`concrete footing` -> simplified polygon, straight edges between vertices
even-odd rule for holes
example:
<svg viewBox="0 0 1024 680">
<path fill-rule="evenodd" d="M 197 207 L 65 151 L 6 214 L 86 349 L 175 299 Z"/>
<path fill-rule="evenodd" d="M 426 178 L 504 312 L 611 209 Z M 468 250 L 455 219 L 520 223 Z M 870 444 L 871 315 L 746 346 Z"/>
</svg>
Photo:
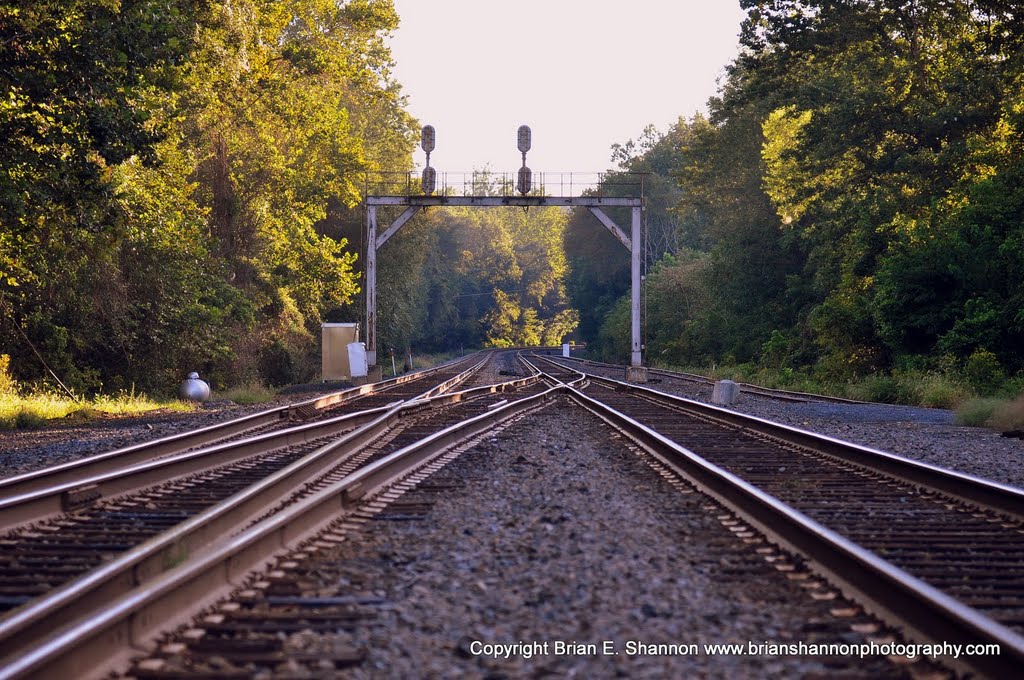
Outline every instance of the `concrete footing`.
<svg viewBox="0 0 1024 680">
<path fill-rule="evenodd" d="M 352 377 L 351 380 L 353 386 L 359 386 L 367 384 L 380 382 L 383 378 L 383 370 L 381 365 L 372 365 L 367 368 L 367 376 Z"/>
<path fill-rule="evenodd" d="M 713 404 L 723 406 L 728 406 L 734 403 L 739 395 L 740 389 L 738 384 L 730 380 L 722 380 L 715 383 L 711 400 Z"/>
<path fill-rule="evenodd" d="M 626 382 L 643 384 L 648 382 L 648 372 L 646 367 L 642 366 L 631 366 L 626 368 L 625 377 Z"/>
</svg>

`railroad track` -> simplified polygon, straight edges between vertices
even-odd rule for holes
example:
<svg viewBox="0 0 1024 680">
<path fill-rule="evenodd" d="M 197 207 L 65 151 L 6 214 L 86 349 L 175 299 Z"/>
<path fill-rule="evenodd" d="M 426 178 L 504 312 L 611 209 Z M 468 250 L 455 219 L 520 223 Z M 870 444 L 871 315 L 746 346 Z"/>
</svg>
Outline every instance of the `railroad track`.
<svg viewBox="0 0 1024 680">
<path fill-rule="evenodd" d="M 545 389 L 535 376 L 519 380 L 405 402 L 333 420 L 370 420 L 338 440 L 325 444 L 323 436 L 282 452 L 277 450 L 255 457 L 243 457 L 239 463 L 169 483 L 46 523 L 6 535 L 3 542 L 8 559 L 0 563 L 0 587 L 8 605 L 23 605 L 0 621 L 0 641 L 12 665 L 55 627 L 54 618 L 63 621 L 80 614 L 86 619 L 106 602 L 151 579 L 227 535 L 270 515 L 270 507 L 283 511 L 363 467 L 370 465 L 409 443 L 430 438 L 449 423 L 462 421 L 507 404 L 506 396 L 523 397 Z M 262 435 L 265 441 L 282 435 Z M 72 560 L 61 559 L 70 553 L 77 556 Z M 237 448 L 245 443 L 225 446 Z"/>
<path fill-rule="evenodd" d="M 208 428 L 130 447 L 0 481 L 0 531 L 57 516 L 101 499 L 132 492 L 183 475 L 195 474 L 229 464 L 237 464 L 253 455 L 266 454 L 282 446 L 308 442 L 319 437 L 335 436 L 365 424 L 380 416 L 381 410 L 410 399 L 426 398 L 440 394 L 463 382 L 482 369 L 493 357 L 488 352 L 423 373 L 402 376 L 395 381 L 378 386 L 368 385 L 287 407 L 270 410 L 257 416 L 259 434 L 244 428 L 253 422 L 251 416 Z M 220 443 L 198 449 L 194 444 L 197 440 L 215 437 Z"/>
<path fill-rule="evenodd" d="M 8 499 L 64 484 L 75 484 L 85 479 L 156 459 L 222 443 L 285 429 L 310 420 L 329 418 L 365 410 L 416 397 L 437 394 L 470 377 L 491 359 L 492 353 L 478 353 L 434 368 L 407 374 L 378 383 L 359 386 L 286 406 L 277 407 L 244 417 L 130 446 L 31 472 L 0 479 L 0 499 Z M 0 528 L 10 525 L 3 521 L 0 508 Z"/>
<path fill-rule="evenodd" d="M 915 641 L 999 644 L 1002 654 L 945 661 L 957 668 L 991 677 L 1009 677 L 1024 666 L 1022 600 L 1024 493 L 860 447 L 608 379 L 585 375 L 564 366 L 545 367 L 547 388 L 523 399 L 494 399 L 479 414 L 408 443 L 353 472 L 340 471 L 272 515 L 146 583 L 103 603 L 101 608 L 27 648 L 0 668 L 0 678 L 71 675 L 81 668 L 107 669 L 124 663 L 131 653 L 125 642 L 145 648 L 159 631 L 185 622 L 196 609 L 234 590 L 234 597 L 162 651 L 172 655 L 182 650 L 268 664 L 281 662 L 281 636 L 304 626 L 319 630 L 372 623 L 373 602 L 311 593 L 312 574 L 304 571 L 305 562 L 345 540 L 347 531 L 377 517 L 398 521 L 424 513 L 423 502 L 401 503 L 403 494 L 458 455 L 467 442 L 528 413 L 559 395 L 568 395 L 641 446 L 664 471 L 681 476 L 737 514 L 728 524 L 739 536 L 762 532 L 771 542 L 797 554 L 866 609 L 903 630 Z M 359 650 L 332 647 L 291 650 L 289 658 L 344 667 L 361 661 Z M 132 667 L 132 675 L 156 680 L 189 676 L 154 658 Z M 245 576 L 259 568 L 270 568 L 254 579 Z"/>
<path fill-rule="evenodd" d="M 785 402 L 821 402 L 855 404 L 862 404 L 866 402 L 834 396 L 764 387 L 747 383 L 739 383 L 742 392 Z M 702 385 L 710 389 L 714 387 L 715 380 L 702 375 L 677 371 L 671 371 L 653 368 L 648 368 L 648 376 L 656 376 L 648 381 L 656 383 L 664 379 Z M 565 357 L 557 357 L 557 361 L 578 364 L 582 367 L 603 371 L 604 377 L 610 377 L 607 372 L 615 372 L 621 374 L 625 367 L 620 365 L 579 358 Z"/>
<path fill-rule="evenodd" d="M 807 557 L 817 570 L 882 618 L 909 631 L 912 638 L 935 643 L 950 641 L 1000 645 L 1002 655 L 954 661 L 961 669 L 1001 678 L 1024 667 L 1024 491 L 1012 488 L 614 380 L 590 376 L 583 391 L 572 391 L 576 400 L 633 438 L 744 518 L 747 524 L 763 532 L 773 541 Z"/>
</svg>

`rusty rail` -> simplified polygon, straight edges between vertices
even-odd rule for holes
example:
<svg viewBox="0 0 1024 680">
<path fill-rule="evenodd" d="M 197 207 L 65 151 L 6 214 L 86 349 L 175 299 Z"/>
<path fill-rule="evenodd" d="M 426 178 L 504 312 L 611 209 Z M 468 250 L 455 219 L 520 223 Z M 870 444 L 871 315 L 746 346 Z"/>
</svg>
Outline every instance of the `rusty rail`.
<svg viewBox="0 0 1024 680">
<path fill-rule="evenodd" d="M 784 401 L 804 402 L 811 401 L 821 401 L 833 403 L 860 404 L 872 403 L 842 397 L 774 388 L 769 388 L 748 383 L 740 382 L 741 391 L 746 393 Z M 653 368 L 648 368 L 648 374 L 710 386 L 714 386 L 715 380 L 699 374 Z M 625 370 L 626 366 L 581 358 L 569 357 L 569 361 L 578 362 L 585 366 L 589 365 L 602 368 Z M 566 357 L 556 357 L 562 359 Z"/>
<path fill-rule="evenodd" d="M 290 415 L 305 408 L 320 410 L 370 394 L 385 392 L 389 389 L 409 382 L 423 379 L 449 368 L 453 362 L 376 383 L 355 387 L 286 406 L 282 406 L 201 428 L 129 446 L 30 472 L 0 479 L 0 498 L 12 498 L 64 484 L 76 483 L 83 479 L 97 476 L 154 459 L 209 445 L 249 431 L 286 421 Z M 477 355 L 471 355 L 462 361 L 469 361 Z"/>
<path fill-rule="evenodd" d="M 463 401 L 491 393 L 512 391 L 539 382 L 539 376 L 535 376 L 407 402 L 345 417 L 349 419 L 358 418 L 366 423 L 333 442 L 322 446 L 274 474 L 95 569 L 47 595 L 20 608 L 0 620 L 0 645 L 8 656 L 29 648 L 54 629 L 54 615 L 64 620 L 87 614 L 119 595 L 152 579 L 172 566 L 188 559 L 219 540 L 244 528 L 268 508 L 280 503 L 329 469 L 345 462 L 387 431 L 406 415 Z"/>
<path fill-rule="evenodd" d="M 1024 665 L 1024 637 L 842 536 L 781 501 L 631 417 L 575 389 L 570 389 L 571 397 L 643 447 L 651 455 L 730 508 L 774 542 L 809 559 L 813 568 L 882 618 L 908 629 L 914 638 L 934 643 L 998 644 L 1002 653 L 995 656 L 976 656 L 944 660 L 957 668 L 994 677 L 1010 677 Z M 855 461 L 877 456 L 883 469 L 911 470 L 913 479 L 934 481 L 947 490 L 951 484 L 978 502 L 994 500 L 1000 511 L 1020 516 L 1023 492 L 828 438 L 674 397 L 671 402 L 685 402 L 685 406 L 706 416 L 723 416 L 720 421 L 735 429 L 741 422 L 752 431 L 769 434 L 778 440 L 809 447 L 811 440 L 828 450 L 829 455 L 839 455 L 842 448 L 849 448 Z M 639 393 L 652 400 L 669 401 L 667 395 L 617 381 L 597 378 L 601 382 L 612 383 L 617 391 Z M 982 491 L 964 492 L 962 487 L 980 487 Z"/>
<path fill-rule="evenodd" d="M 267 564 L 273 556 L 300 543 L 328 524 L 354 511 L 364 501 L 401 479 L 431 463 L 454 445 L 483 433 L 499 423 L 546 403 L 564 387 L 556 387 L 533 396 L 506 404 L 427 437 L 388 456 L 233 537 L 224 540 L 103 607 L 82 615 L 79 619 L 5 660 L 0 668 L 0 680 L 30 677 L 100 678 L 153 640 L 159 631 L 185 621 L 196 612 L 238 585 L 246 574 Z"/>
</svg>

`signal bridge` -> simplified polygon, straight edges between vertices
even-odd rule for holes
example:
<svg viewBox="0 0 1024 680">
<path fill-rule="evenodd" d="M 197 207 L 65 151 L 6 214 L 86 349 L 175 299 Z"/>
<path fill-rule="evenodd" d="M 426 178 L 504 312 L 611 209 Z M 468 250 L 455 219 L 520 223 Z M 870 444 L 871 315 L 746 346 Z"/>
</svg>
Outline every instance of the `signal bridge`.
<svg viewBox="0 0 1024 680">
<path fill-rule="evenodd" d="M 530 131 L 525 125 L 519 129 L 519 148 L 523 155 L 523 165 L 517 173 L 495 173 L 488 171 L 465 173 L 438 173 L 429 164 L 434 145 L 434 129 L 427 125 L 422 132 L 423 147 L 427 154 L 427 166 L 419 178 L 413 173 L 382 173 L 366 177 L 365 204 L 367 211 L 366 303 L 366 353 L 369 366 L 377 366 L 376 328 L 377 314 L 377 251 L 420 210 L 429 207 L 545 207 L 554 206 L 587 208 L 631 253 L 631 356 L 626 380 L 646 382 L 646 369 L 643 365 L 640 319 L 643 188 L 643 173 L 537 173 L 536 180 L 524 161 L 530 146 Z M 628 235 L 605 210 L 607 208 L 629 209 L 630 227 Z M 396 206 L 405 209 L 389 224 L 380 224 L 378 209 Z"/>
</svg>

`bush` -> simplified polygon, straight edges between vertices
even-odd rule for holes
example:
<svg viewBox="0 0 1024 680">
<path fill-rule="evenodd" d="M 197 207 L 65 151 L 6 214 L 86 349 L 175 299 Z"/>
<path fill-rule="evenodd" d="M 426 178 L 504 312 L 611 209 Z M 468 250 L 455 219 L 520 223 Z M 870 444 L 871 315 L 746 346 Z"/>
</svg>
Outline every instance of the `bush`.
<svg viewBox="0 0 1024 680">
<path fill-rule="evenodd" d="M 1006 380 L 1006 375 L 995 354 L 987 350 L 978 349 L 971 354 L 966 363 L 964 370 L 965 381 L 980 394 L 994 394 Z"/>
<path fill-rule="evenodd" d="M 1024 429 L 1024 394 L 1012 401 L 1000 403 L 995 409 L 987 424 L 995 429 L 1002 431 L 1017 430 Z"/>
<path fill-rule="evenodd" d="M 7 394 L 12 394 L 17 391 L 17 384 L 13 377 L 9 372 L 10 366 L 10 356 L 6 354 L 0 354 L 0 395 Z"/>
<path fill-rule="evenodd" d="M 920 405 L 927 407 L 951 409 L 966 398 L 965 389 L 947 377 L 939 374 L 927 374 L 920 384 Z"/>
<path fill-rule="evenodd" d="M 991 398 L 975 398 L 962 402 L 956 411 L 956 423 L 963 425 L 977 427 L 984 426 L 992 417 L 996 410 L 1004 403 L 1002 400 Z"/>
<path fill-rule="evenodd" d="M 16 415 L 14 423 L 17 429 L 38 429 L 46 426 L 48 420 L 41 415 L 33 411 L 27 409 L 23 409 Z"/>
<path fill-rule="evenodd" d="M 1013 399 L 1020 395 L 1024 395 L 1024 373 L 1018 373 L 1017 375 L 1003 383 L 999 391 L 999 396 L 1009 399 Z"/>
<path fill-rule="evenodd" d="M 101 417 L 101 412 L 91 406 L 83 406 L 72 411 L 64 416 L 64 422 L 70 424 L 83 424 Z"/>
<path fill-rule="evenodd" d="M 869 376 L 858 385 L 851 388 L 851 392 L 858 399 L 865 401 L 884 403 L 900 403 L 901 388 L 900 383 L 894 376 L 877 374 Z"/>
<path fill-rule="evenodd" d="M 236 387 L 219 394 L 217 398 L 222 398 L 241 405 L 246 405 L 264 403 L 272 401 L 275 395 L 275 391 L 264 386 L 256 384 L 250 384 Z"/>
<path fill-rule="evenodd" d="M 47 422 L 46 418 L 30 408 L 19 408 L 18 410 L 12 411 L 0 409 L 0 430 L 27 429 L 38 429 L 46 426 Z"/>
<path fill-rule="evenodd" d="M 265 348 L 260 355 L 259 370 L 261 378 L 268 384 L 274 386 L 281 386 L 296 382 L 296 361 L 290 348 L 282 340 L 275 340 L 272 344 Z"/>
</svg>

